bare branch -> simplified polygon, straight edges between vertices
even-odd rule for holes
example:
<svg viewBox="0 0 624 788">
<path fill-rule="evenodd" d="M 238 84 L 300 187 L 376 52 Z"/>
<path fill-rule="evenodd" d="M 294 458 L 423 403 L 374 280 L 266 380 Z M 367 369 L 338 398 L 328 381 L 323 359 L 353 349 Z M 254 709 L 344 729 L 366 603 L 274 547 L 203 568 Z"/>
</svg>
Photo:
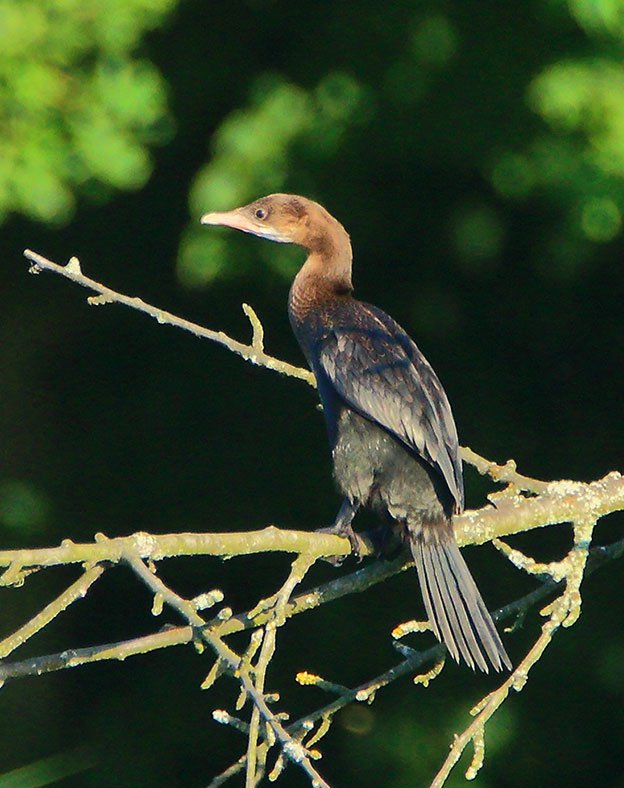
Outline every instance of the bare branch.
<svg viewBox="0 0 624 788">
<path fill-rule="evenodd" d="M 77 258 L 73 257 L 67 265 L 63 266 L 49 260 L 37 253 L 27 249 L 23 255 L 34 264 L 30 270 L 37 273 L 43 270 L 54 272 L 98 294 L 96 298 L 89 298 L 89 304 L 96 305 L 119 303 L 149 315 L 160 323 L 177 327 L 189 332 L 200 338 L 216 342 L 254 364 L 273 370 L 285 375 L 303 380 L 311 386 L 315 386 L 315 379 L 311 372 L 275 358 L 266 354 L 262 348 L 262 331 L 260 322 L 251 308 L 246 305 L 245 312 L 252 323 L 253 331 L 253 339 L 251 344 L 244 344 L 230 337 L 223 332 L 211 330 L 180 318 L 171 313 L 148 304 L 138 297 L 132 297 L 119 293 L 84 275 Z"/>
<path fill-rule="evenodd" d="M 197 630 L 198 635 L 213 649 L 218 656 L 238 678 L 245 692 L 252 700 L 259 713 L 265 720 L 279 742 L 285 755 L 305 772 L 313 784 L 319 788 L 330 788 L 313 766 L 304 747 L 288 733 L 268 706 L 264 694 L 256 688 L 249 671 L 242 666 L 241 659 L 223 640 L 219 635 L 206 626 L 206 621 L 199 615 L 190 601 L 182 598 L 163 583 L 161 579 L 145 565 L 143 561 L 129 552 L 122 557 L 130 565 L 137 575 L 153 593 L 161 595 L 167 604 L 179 612 L 188 623 Z"/>
<path fill-rule="evenodd" d="M 43 628 L 76 601 L 84 597 L 89 589 L 101 576 L 105 570 L 103 566 L 93 566 L 85 571 L 83 575 L 29 621 L 9 636 L 0 642 L 0 658 L 5 658 Z"/>
<path fill-rule="evenodd" d="M 0 551 L 0 566 L 6 566 L 12 577 L 19 578 L 22 571 L 29 568 L 74 563 L 118 562 L 127 550 L 145 559 L 157 561 L 165 558 L 195 555 L 231 556 L 280 551 L 319 557 L 348 555 L 351 550 L 347 539 L 332 534 L 281 530 L 271 525 L 261 530 L 235 533 L 206 534 L 190 533 L 155 535 L 139 532 L 130 536 L 111 539 L 98 535 L 96 543 L 78 544 L 65 540 L 59 547 Z M 493 539 L 556 523 L 571 522 L 589 513 L 596 517 L 624 509 L 624 480 L 619 472 L 613 472 L 594 483 L 562 482 L 549 483 L 545 494 L 529 498 L 520 495 L 508 496 L 496 502 L 498 506 L 465 512 L 453 520 L 458 545 L 482 544 Z M 362 556 L 373 554 L 372 546 L 370 542 L 362 548 Z"/>
</svg>

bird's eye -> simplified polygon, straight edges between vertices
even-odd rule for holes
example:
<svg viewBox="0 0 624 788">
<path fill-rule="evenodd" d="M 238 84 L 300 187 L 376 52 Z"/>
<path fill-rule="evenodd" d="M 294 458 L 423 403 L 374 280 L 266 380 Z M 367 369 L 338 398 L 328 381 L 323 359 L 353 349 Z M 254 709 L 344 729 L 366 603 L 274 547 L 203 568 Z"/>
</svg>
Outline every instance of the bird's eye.
<svg viewBox="0 0 624 788">
<path fill-rule="evenodd" d="M 260 220 L 263 220 L 266 216 L 267 214 L 265 210 L 261 208 L 257 208 L 255 212 L 255 217 Z"/>
</svg>

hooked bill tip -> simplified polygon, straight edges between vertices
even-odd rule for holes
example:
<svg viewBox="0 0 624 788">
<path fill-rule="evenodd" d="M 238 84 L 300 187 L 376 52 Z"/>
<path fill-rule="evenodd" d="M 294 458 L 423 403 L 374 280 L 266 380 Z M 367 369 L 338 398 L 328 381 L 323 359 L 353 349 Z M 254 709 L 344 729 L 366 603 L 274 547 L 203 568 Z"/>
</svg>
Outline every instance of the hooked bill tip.
<svg viewBox="0 0 624 788">
<path fill-rule="evenodd" d="M 219 213 L 209 212 L 201 216 L 200 221 L 201 224 L 211 225 L 215 225 L 222 224 L 222 220 L 223 214 Z"/>
<path fill-rule="evenodd" d="M 237 209 L 229 212 L 212 212 L 204 214 L 199 221 L 204 225 L 221 226 L 228 227 L 234 229 L 253 233 L 256 229 L 251 221 Z"/>
</svg>

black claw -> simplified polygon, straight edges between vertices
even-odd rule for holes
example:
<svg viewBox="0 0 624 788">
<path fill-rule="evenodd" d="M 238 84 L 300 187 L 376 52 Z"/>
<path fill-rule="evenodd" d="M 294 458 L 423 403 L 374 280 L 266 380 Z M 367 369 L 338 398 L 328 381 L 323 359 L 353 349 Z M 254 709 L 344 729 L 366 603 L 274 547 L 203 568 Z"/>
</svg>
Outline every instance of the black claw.
<svg viewBox="0 0 624 788">
<path fill-rule="evenodd" d="M 331 534 L 348 539 L 351 549 L 350 555 L 356 558 L 359 563 L 362 559 L 360 549 L 360 539 L 350 526 L 345 527 L 343 524 L 337 525 L 335 524 L 331 526 L 317 529 L 316 533 L 322 533 Z M 340 556 L 330 556 L 323 559 L 335 566 L 340 566 L 348 556 L 342 555 Z"/>
</svg>

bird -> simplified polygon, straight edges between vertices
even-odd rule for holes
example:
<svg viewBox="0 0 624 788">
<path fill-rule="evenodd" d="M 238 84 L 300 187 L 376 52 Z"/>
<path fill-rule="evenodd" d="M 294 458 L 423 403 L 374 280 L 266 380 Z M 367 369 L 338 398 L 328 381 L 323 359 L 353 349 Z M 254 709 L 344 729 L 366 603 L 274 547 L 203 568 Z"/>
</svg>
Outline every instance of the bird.
<svg viewBox="0 0 624 788">
<path fill-rule="evenodd" d="M 298 195 L 274 193 L 227 212 L 209 212 L 201 217 L 201 224 L 228 227 L 276 242 L 302 246 L 308 255 L 292 282 L 287 307 L 293 332 L 316 379 L 333 460 L 334 477 L 343 499 L 331 530 L 348 538 L 357 556 L 358 541 L 351 522 L 360 508 L 373 509 L 381 518 L 384 528 L 397 532 L 412 552 L 426 613 L 434 634 L 455 660 L 482 671 L 511 669 L 511 663 L 492 619 L 455 540 L 452 517 L 464 511 L 464 484 L 457 429 L 447 395 L 431 365 L 401 326 L 380 309 L 353 297 L 351 241 L 343 225 L 316 201 Z"/>
</svg>

